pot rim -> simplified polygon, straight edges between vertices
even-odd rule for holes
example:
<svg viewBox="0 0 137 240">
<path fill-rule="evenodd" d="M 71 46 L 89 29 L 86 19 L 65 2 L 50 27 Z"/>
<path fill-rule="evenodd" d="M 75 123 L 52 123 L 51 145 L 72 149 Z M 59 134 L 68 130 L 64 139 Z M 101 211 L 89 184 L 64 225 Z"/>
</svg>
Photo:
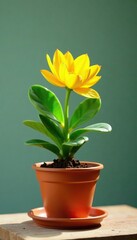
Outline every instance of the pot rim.
<svg viewBox="0 0 137 240">
<path fill-rule="evenodd" d="M 85 171 L 89 170 L 92 171 L 96 170 L 100 170 L 104 168 L 104 165 L 100 163 L 96 162 L 80 161 L 82 163 L 86 163 L 91 164 L 91 167 L 85 168 L 43 168 L 39 166 L 45 162 L 40 162 L 36 163 L 35 162 L 32 166 L 33 169 L 39 171 L 45 171 L 54 172 L 52 171 L 56 172 L 71 171 Z M 49 161 L 48 161 L 45 163 L 49 163 L 49 164 L 53 162 Z"/>
</svg>

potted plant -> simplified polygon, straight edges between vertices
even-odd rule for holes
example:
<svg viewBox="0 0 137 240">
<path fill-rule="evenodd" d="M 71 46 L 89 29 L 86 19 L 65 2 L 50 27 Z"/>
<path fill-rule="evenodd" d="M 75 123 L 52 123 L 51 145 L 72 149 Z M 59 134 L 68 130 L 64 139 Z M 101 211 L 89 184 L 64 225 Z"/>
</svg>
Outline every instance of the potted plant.
<svg viewBox="0 0 137 240">
<path fill-rule="evenodd" d="M 29 145 L 41 147 L 54 153 L 57 157 L 54 161 L 41 163 L 35 163 L 32 168 L 36 171 L 36 175 L 39 182 L 43 201 L 43 205 L 48 218 L 84 218 L 88 217 L 90 212 L 97 180 L 98 180 L 100 171 L 103 167 L 101 163 L 81 161 L 75 159 L 76 152 L 88 141 L 88 137 L 84 135 L 90 132 L 111 132 L 111 126 L 106 123 L 97 123 L 83 127 L 84 123 L 92 119 L 100 109 L 101 105 L 101 100 L 98 92 L 91 88 L 94 85 L 99 81 L 101 77 L 98 74 L 102 66 L 96 65 L 90 66 L 90 61 L 87 54 L 80 55 L 75 60 L 70 52 L 63 53 L 57 49 L 54 54 L 52 62 L 48 54 L 46 57 L 49 67 L 51 71 L 45 70 L 40 70 L 46 80 L 55 86 L 65 88 L 66 92 L 65 101 L 63 107 L 55 94 L 44 86 L 38 85 L 31 86 L 29 90 L 29 97 L 30 101 L 39 113 L 39 121 L 27 120 L 23 121 L 25 125 L 41 133 L 51 140 L 50 142 L 46 140 L 36 139 L 32 139 L 26 142 Z M 76 108 L 71 116 L 69 116 L 69 101 L 72 91 L 86 98 L 76 107 Z"/>
</svg>

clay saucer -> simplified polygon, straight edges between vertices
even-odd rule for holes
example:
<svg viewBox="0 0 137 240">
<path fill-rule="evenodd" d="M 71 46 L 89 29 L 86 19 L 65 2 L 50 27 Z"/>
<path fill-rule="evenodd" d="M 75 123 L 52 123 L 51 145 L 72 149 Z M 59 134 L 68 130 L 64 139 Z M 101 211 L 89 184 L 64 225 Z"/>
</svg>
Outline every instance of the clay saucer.
<svg viewBox="0 0 137 240">
<path fill-rule="evenodd" d="M 91 227 L 92 228 L 98 226 L 99 226 L 103 219 L 107 216 L 107 212 L 105 210 L 98 208 L 92 207 L 90 211 L 89 216 L 86 218 L 48 218 L 45 209 L 42 207 L 38 208 L 36 208 L 31 210 L 28 212 L 28 216 L 32 218 L 35 223 L 41 226 L 51 228 L 62 229 L 66 229 L 83 228 L 87 228 Z"/>
</svg>

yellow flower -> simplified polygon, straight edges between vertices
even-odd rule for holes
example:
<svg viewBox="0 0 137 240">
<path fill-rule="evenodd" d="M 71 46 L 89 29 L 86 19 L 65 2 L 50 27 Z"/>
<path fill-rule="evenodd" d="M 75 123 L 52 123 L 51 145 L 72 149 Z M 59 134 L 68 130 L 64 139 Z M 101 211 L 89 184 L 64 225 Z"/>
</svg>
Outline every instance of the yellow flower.
<svg viewBox="0 0 137 240">
<path fill-rule="evenodd" d="M 49 67 L 51 71 L 51 72 L 47 70 L 41 70 L 42 75 L 47 79 L 47 81 L 56 86 L 61 87 L 66 87 L 70 89 L 71 89 L 78 94 L 79 94 L 88 98 L 99 98 L 99 96 L 98 92 L 91 88 L 94 85 L 100 80 L 101 76 L 97 76 L 97 75 L 101 68 L 101 66 L 97 65 L 90 66 L 90 61 L 88 55 L 86 54 L 81 55 L 74 59 L 72 55 L 69 51 L 64 54 L 59 50 L 57 49 L 54 54 L 53 59 L 53 63 L 51 60 L 48 54 L 46 56 Z"/>
</svg>

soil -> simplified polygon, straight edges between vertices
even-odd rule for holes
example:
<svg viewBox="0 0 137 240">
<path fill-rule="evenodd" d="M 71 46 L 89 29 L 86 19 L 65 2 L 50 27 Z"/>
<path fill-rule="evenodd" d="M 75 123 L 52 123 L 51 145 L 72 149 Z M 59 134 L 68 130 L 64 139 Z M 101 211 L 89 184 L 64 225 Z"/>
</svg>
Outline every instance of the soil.
<svg viewBox="0 0 137 240">
<path fill-rule="evenodd" d="M 87 168 L 91 166 L 92 165 L 90 165 L 86 163 L 82 163 L 78 160 L 73 159 L 69 159 L 63 160 L 65 159 L 61 160 L 63 159 L 54 159 L 52 163 L 49 163 L 51 164 L 44 162 L 45 163 L 41 164 L 41 167 L 46 168 Z"/>
</svg>

